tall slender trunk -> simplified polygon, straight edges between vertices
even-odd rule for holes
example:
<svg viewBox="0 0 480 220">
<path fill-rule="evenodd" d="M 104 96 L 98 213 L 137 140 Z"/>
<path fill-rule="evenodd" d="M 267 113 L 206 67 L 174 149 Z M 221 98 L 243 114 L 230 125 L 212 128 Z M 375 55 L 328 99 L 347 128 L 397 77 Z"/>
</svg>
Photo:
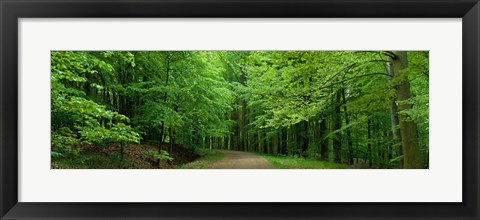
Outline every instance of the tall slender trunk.
<svg viewBox="0 0 480 220">
<path fill-rule="evenodd" d="M 286 155 L 287 153 L 287 128 L 282 128 L 281 132 L 282 134 L 282 147 L 283 145 L 281 153 L 282 155 Z"/>
<path fill-rule="evenodd" d="M 346 130 L 346 138 L 348 150 L 348 162 L 349 164 L 353 164 L 353 160 L 354 156 L 353 153 L 353 149 L 351 137 L 351 131 L 349 127 L 349 117 L 347 109 L 347 103 L 345 95 L 345 90 L 343 87 L 341 90 L 343 100 L 345 123 L 347 127 Z"/>
<path fill-rule="evenodd" d="M 247 117 L 247 104 L 245 99 L 243 97 L 240 102 L 241 102 L 241 114 L 239 118 L 242 120 L 240 120 L 241 128 L 241 150 L 243 151 L 247 151 L 248 139 L 247 129 L 246 126 L 248 122 Z M 241 70 L 239 79 L 239 83 L 243 85 L 246 85 L 246 76 L 244 70 Z"/>
<path fill-rule="evenodd" d="M 169 127 L 169 140 L 170 138 L 169 143 L 170 141 L 169 146 L 169 154 L 172 154 L 173 150 L 174 139 L 173 136 L 173 128 L 171 127 Z"/>
<path fill-rule="evenodd" d="M 410 97 L 410 85 L 408 77 L 405 73 L 401 71 L 408 67 L 407 52 L 403 51 L 394 51 L 395 56 L 392 60 L 391 65 L 393 66 L 394 74 L 395 78 L 399 78 L 399 83 L 396 87 L 396 98 L 398 106 L 400 130 L 402 142 L 404 157 L 404 168 L 422 168 L 423 166 L 422 154 L 418 142 L 418 138 L 417 133 L 418 131 L 416 123 L 406 114 L 401 112 L 412 108 L 412 104 L 406 102 Z"/>
<path fill-rule="evenodd" d="M 206 136 L 205 139 L 204 149 L 207 148 L 211 147 L 210 146 L 210 136 Z"/>
<path fill-rule="evenodd" d="M 399 121 L 397 107 L 395 95 L 390 98 L 389 106 L 391 126 L 393 139 L 393 145 L 395 149 L 396 156 L 399 157 L 403 155 L 402 143 L 400 130 L 399 127 Z M 388 80 L 391 84 L 393 77 L 395 77 L 395 71 L 394 67 L 392 63 L 391 63 L 387 65 L 388 75 L 389 75 Z M 403 168 L 403 160 L 399 160 L 398 164 L 399 168 Z M 393 58 L 388 61 L 393 62 Z M 392 88 L 396 90 L 396 87 Z"/>
<path fill-rule="evenodd" d="M 333 144 L 334 160 L 337 164 L 341 162 L 341 132 L 339 131 L 341 128 L 342 123 L 341 120 L 341 113 L 340 109 L 341 105 L 340 106 L 341 96 L 340 91 L 337 91 L 335 95 L 335 106 L 334 113 L 335 111 L 334 118 L 334 129 L 336 133 L 334 139 Z"/>
<path fill-rule="evenodd" d="M 306 156 L 304 155 L 307 150 L 308 146 L 308 142 L 307 131 L 308 122 L 304 121 L 297 124 L 296 123 L 297 137 L 296 135 L 297 143 L 299 148 L 298 149 L 300 152 L 300 156 Z"/>
<path fill-rule="evenodd" d="M 242 116 L 243 114 L 242 121 L 242 129 L 243 135 L 242 146 L 242 150 L 244 151 L 248 151 L 248 135 L 247 126 L 248 122 L 247 115 L 247 107 L 246 100 L 243 99 L 242 102 Z"/>
<path fill-rule="evenodd" d="M 232 120 L 235 121 L 235 122 L 232 140 L 233 142 L 233 149 L 235 150 L 239 150 L 240 140 L 240 119 L 238 107 L 233 110 L 234 111 L 232 115 Z M 238 103 L 238 99 L 237 98 L 236 103 Z"/>
<path fill-rule="evenodd" d="M 326 138 L 327 131 L 327 127 L 326 118 L 322 118 L 324 119 L 321 119 L 319 131 L 320 134 L 319 135 L 321 139 L 320 144 L 320 152 L 321 160 L 326 161 L 328 161 L 328 141 Z"/>
<path fill-rule="evenodd" d="M 369 166 L 372 166 L 372 141 L 371 136 L 372 124 L 370 116 L 368 116 L 367 123 L 367 158 Z"/>
<path fill-rule="evenodd" d="M 165 122 L 163 119 L 161 123 L 160 139 L 160 143 L 158 148 L 159 154 L 161 150 L 161 148 L 162 144 L 163 146 L 164 140 L 165 126 Z M 167 87 L 169 82 L 170 66 L 170 57 L 167 57 L 166 64 L 166 72 L 165 87 Z M 167 102 L 168 94 L 166 90 L 164 93 L 163 101 L 165 105 Z"/>
<path fill-rule="evenodd" d="M 306 121 L 302 122 L 302 127 L 303 139 L 302 152 L 303 156 L 307 156 L 304 154 L 307 152 L 308 148 L 309 141 L 308 132 L 308 123 L 309 122 Z"/>
<path fill-rule="evenodd" d="M 263 153 L 268 153 L 268 143 L 267 136 L 267 132 L 266 128 L 263 129 L 264 133 L 264 136 L 263 143 L 264 141 L 263 146 Z"/>
</svg>

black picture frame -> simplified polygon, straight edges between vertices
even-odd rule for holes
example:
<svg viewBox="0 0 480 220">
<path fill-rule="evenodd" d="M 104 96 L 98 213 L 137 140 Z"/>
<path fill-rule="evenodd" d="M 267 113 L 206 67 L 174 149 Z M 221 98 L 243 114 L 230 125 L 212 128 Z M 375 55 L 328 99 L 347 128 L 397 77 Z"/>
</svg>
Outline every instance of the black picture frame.
<svg viewBox="0 0 480 220">
<path fill-rule="evenodd" d="M 222 0 L 119 0 L 115 1 L 103 0 L 0 0 L 1 29 L 0 50 L 1 54 L 0 95 L 0 219 L 182 219 L 419 219 L 479 219 L 479 152 L 478 148 L 479 104 L 479 74 L 480 6 L 477 0 Z M 18 202 L 18 72 L 18 18 L 46 18 L 81 17 L 96 18 L 143 17 L 211 17 L 215 18 L 236 17 L 358 17 L 385 18 L 397 17 L 420 18 L 438 18 L 451 17 L 462 18 L 463 44 L 463 107 L 463 203 L 457 203 L 26 203 Z"/>
</svg>

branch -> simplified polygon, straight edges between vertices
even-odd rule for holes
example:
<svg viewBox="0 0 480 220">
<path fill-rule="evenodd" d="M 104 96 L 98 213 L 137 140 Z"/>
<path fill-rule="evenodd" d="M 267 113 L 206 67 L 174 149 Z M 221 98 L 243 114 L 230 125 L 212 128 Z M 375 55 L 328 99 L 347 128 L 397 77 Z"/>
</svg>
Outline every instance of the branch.
<svg viewBox="0 0 480 220">
<path fill-rule="evenodd" d="M 349 70 L 358 63 L 354 63 L 352 64 L 347 66 L 343 68 L 339 71 L 336 73 L 331 77 L 327 80 L 324 82 L 326 83 L 330 81 L 334 78 L 336 77 L 345 70 L 347 70 L 344 72 L 348 72 L 348 70 Z"/>
<path fill-rule="evenodd" d="M 388 61 L 386 60 L 381 59 L 379 60 L 371 60 L 366 62 L 379 62 L 388 63 L 392 61 Z"/>
<path fill-rule="evenodd" d="M 383 75 L 389 77 L 390 77 L 389 75 L 385 73 L 380 73 L 380 72 L 378 73 L 371 73 L 358 76 L 351 77 L 347 79 L 339 81 L 323 87 L 318 88 L 321 89 L 323 89 L 331 87 L 335 85 L 344 83 L 344 82 L 358 78 L 369 76 L 376 75 Z"/>
<path fill-rule="evenodd" d="M 380 53 L 382 53 L 391 58 L 394 60 L 398 58 L 396 54 L 390 51 L 383 51 Z"/>
</svg>

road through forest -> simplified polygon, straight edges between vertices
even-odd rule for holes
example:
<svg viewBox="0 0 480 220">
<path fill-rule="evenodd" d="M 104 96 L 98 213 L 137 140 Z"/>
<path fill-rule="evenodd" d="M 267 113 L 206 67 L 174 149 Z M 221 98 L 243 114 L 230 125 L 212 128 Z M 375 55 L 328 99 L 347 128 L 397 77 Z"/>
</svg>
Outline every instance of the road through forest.
<svg viewBox="0 0 480 220">
<path fill-rule="evenodd" d="M 236 151 L 220 150 L 220 152 L 225 155 L 222 159 L 206 166 L 203 168 L 210 169 L 273 169 L 273 167 L 267 160 L 260 156 L 252 153 Z"/>
</svg>

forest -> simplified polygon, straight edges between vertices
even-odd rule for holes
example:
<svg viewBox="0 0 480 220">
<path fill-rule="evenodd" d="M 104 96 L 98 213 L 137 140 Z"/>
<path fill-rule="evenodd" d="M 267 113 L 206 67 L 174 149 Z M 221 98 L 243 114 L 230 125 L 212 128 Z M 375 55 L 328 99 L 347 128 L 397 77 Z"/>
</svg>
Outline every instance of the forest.
<svg viewBox="0 0 480 220">
<path fill-rule="evenodd" d="M 231 168 L 364 169 L 429 169 L 429 51 L 51 51 L 51 169 L 172 169 Z"/>
</svg>

